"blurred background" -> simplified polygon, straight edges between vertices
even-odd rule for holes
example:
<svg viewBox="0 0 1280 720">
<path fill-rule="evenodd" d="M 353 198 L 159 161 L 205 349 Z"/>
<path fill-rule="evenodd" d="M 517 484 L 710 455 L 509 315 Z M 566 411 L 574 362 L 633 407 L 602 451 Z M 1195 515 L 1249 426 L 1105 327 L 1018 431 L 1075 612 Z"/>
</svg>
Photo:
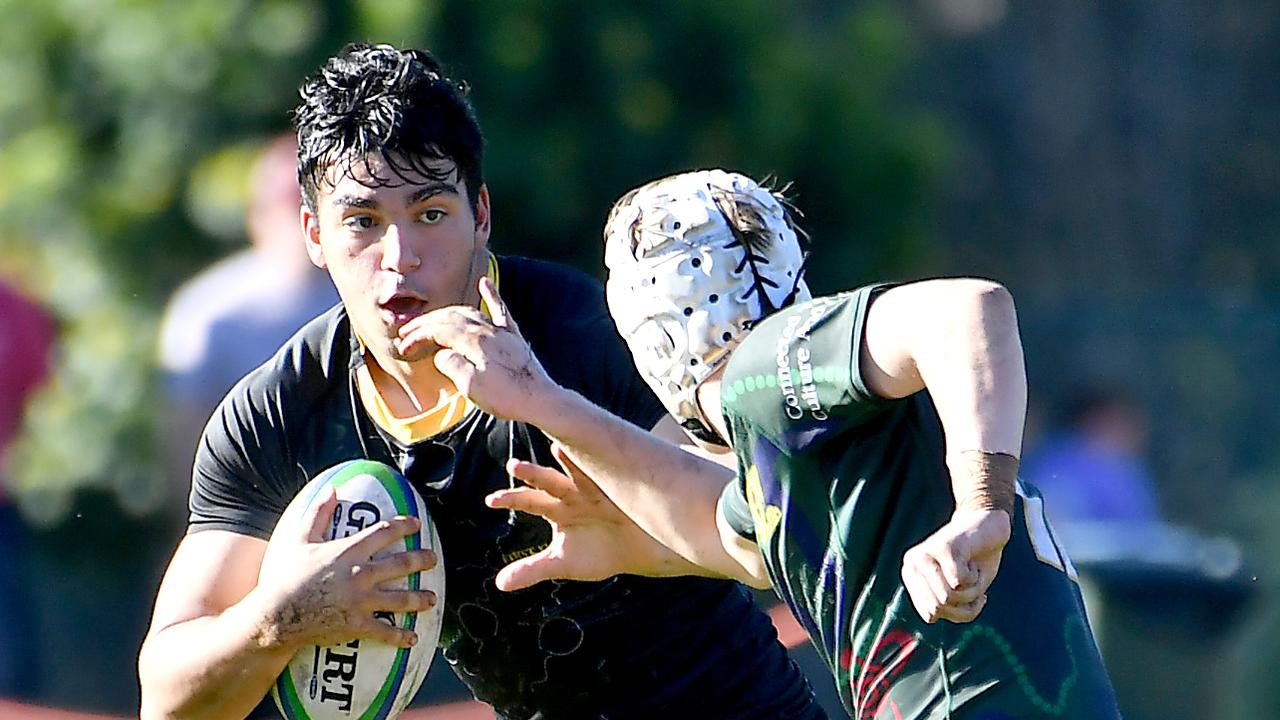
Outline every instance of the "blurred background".
<svg viewBox="0 0 1280 720">
<path fill-rule="evenodd" d="M 718 165 L 787 182 L 815 242 L 810 287 L 824 293 L 871 281 L 969 273 L 1002 280 L 1017 298 L 1032 392 L 1024 474 L 1043 487 L 1060 534 L 1079 565 L 1101 644 L 1128 718 L 1280 718 L 1280 605 L 1280 442 L 1280 149 L 1280 4 L 1256 0 L 1113 0 L 1103 3 L 1013 3 L 1002 0 L 843 1 L 387 0 L 0 0 L 0 448 L 5 492 L 0 507 L 0 694 L 20 702 L 122 716 L 137 713 L 136 655 L 160 573 L 180 534 L 194 436 L 220 394 L 333 296 L 324 278 L 297 262 L 296 197 L 278 158 L 299 82 L 346 41 L 379 41 L 430 48 L 471 91 L 490 144 L 486 164 L 498 251 L 559 259 L 601 277 L 600 228 L 611 201 L 632 186 L 673 171 Z"/>
</svg>

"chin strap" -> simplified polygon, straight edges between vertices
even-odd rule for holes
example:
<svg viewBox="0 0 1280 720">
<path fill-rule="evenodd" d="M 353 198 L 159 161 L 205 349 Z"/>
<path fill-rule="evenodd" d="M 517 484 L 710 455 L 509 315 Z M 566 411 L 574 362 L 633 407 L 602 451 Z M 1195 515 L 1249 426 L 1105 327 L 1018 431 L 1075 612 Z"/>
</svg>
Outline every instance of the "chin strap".
<svg viewBox="0 0 1280 720">
<path fill-rule="evenodd" d="M 706 424 L 700 419 L 690 418 L 680 422 L 681 427 L 698 439 L 709 444 L 719 447 L 730 447 L 726 441 L 716 432 L 708 428 Z"/>
</svg>

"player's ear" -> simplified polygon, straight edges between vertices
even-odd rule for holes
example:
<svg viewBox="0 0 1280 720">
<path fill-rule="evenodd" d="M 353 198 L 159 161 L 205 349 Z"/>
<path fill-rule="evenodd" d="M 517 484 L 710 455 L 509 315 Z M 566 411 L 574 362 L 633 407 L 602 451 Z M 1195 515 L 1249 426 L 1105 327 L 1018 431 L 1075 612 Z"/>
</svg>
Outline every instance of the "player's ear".
<svg viewBox="0 0 1280 720">
<path fill-rule="evenodd" d="M 474 211 L 476 233 L 476 248 L 484 246 L 489 238 L 491 227 L 490 200 L 487 185 L 482 184 L 479 189 Z"/>
<path fill-rule="evenodd" d="M 320 240 L 320 233 L 318 215 L 312 212 L 304 201 L 300 210 L 300 219 L 307 253 L 312 263 L 319 268 L 326 268 L 326 263 Z"/>
</svg>

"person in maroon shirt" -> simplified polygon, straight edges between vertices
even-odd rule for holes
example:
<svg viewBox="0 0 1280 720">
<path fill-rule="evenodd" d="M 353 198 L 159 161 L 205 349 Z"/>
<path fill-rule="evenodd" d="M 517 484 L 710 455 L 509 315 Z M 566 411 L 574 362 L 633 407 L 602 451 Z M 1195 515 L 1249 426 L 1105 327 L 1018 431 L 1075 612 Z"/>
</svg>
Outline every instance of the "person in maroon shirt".
<svg viewBox="0 0 1280 720">
<path fill-rule="evenodd" d="M 0 697 L 29 698 L 35 690 L 34 642 L 30 633 L 29 603 L 25 601 L 25 587 L 18 565 L 25 543 L 25 527 L 17 513 L 7 499 L 5 466 L 8 450 L 19 432 L 28 402 L 49 373 L 56 333 L 55 324 L 50 314 L 11 285 L 0 279 Z"/>
<path fill-rule="evenodd" d="M 20 428 L 27 400 L 48 374 L 55 333 L 54 323 L 48 314 L 38 305 L 4 282 L 0 280 L 0 368 L 4 368 L 0 375 L 0 468 L 5 458 L 5 454 Z"/>
</svg>

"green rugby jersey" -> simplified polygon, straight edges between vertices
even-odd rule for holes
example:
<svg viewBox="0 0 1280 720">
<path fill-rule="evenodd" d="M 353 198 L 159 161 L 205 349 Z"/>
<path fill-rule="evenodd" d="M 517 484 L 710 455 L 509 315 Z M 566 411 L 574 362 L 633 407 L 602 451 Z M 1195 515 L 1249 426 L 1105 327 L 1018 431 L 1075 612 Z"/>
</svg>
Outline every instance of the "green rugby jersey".
<svg viewBox="0 0 1280 720">
<path fill-rule="evenodd" d="M 740 533 L 759 542 L 775 588 L 807 630 L 833 672 L 841 698 L 854 717 L 884 719 L 1119 718 L 1114 696 L 1087 622 L 1070 560 L 1058 549 L 1034 488 L 1020 484 L 1011 537 L 983 612 L 972 624 L 924 623 L 916 613 L 899 577 L 903 554 L 948 521 L 954 509 L 941 424 L 927 392 L 896 400 L 881 399 L 866 386 L 859 367 L 859 349 L 869 304 L 885 286 L 873 286 L 792 306 L 759 323 L 732 354 L 722 384 L 723 410 L 739 465 L 739 480 L 725 490 L 725 518 Z"/>
</svg>

